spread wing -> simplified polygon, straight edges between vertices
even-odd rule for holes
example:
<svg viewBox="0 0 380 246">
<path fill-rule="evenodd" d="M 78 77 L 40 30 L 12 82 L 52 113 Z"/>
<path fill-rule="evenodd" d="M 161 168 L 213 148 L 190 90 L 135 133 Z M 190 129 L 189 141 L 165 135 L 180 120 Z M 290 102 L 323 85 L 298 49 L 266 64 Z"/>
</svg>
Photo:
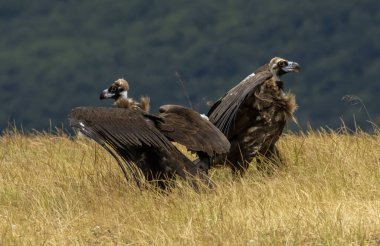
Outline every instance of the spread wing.
<svg viewBox="0 0 380 246">
<path fill-rule="evenodd" d="M 240 107 L 250 95 L 254 96 L 255 89 L 265 81 L 272 77 L 272 73 L 265 70 L 258 73 L 253 76 L 249 76 L 229 91 L 212 106 L 208 113 L 209 119 L 213 124 L 217 127 L 227 136 L 230 128 L 234 122 L 237 114 Z"/>
<path fill-rule="evenodd" d="M 69 116 L 70 125 L 89 137 L 97 141 L 103 141 L 117 147 L 123 148 L 143 146 L 144 145 L 152 147 L 170 150 L 172 148 L 172 144 L 168 141 L 166 137 L 157 130 L 154 125 L 149 123 L 142 112 L 138 110 L 119 108 L 86 107 L 79 107 L 72 110 Z"/>
<path fill-rule="evenodd" d="M 136 168 L 143 152 L 142 146 L 156 149 L 169 151 L 176 150 L 169 140 L 155 128 L 143 114 L 140 110 L 117 108 L 85 107 L 79 107 L 73 109 L 69 115 L 69 119 L 71 127 L 77 130 L 86 136 L 94 140 L 103 147 L 116 159 L 124 174 L 128 178 L 126 167 L 130 171 L 138 185 L 140 184 L 140 177 Z M 123 164 L 120 158 L 125 162 Z"/>
<path fill-rule="evenodd" d="M 160 107 L 160 112 L 156 121 L 157 128 L 166 136 L 170 139 L 185 146 L 190 150 L 195 152 L 199 151 L 207 153 L 210 157 L 216 154 L 228 153 L 230 146 L 230 144 L 226 137 L 210 122 L 204 117 L 203 117 L 198 113 L 188 108 L 176 105 L 165 105 Z"/>
</svg>

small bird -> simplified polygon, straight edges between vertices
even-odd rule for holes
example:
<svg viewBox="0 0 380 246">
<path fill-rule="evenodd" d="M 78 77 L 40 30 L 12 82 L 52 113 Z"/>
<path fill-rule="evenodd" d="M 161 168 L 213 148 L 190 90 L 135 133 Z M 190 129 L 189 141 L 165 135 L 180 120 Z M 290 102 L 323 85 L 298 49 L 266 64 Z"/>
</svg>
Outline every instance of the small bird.
<svg viewBox="0 0 380 246">
<path fill-rule="evenodd" d="M 155 181 L 159 187 L 165 189 L 170 182 L 177 176 L 186 179 L 198 177 L 207 184 L 212 185 L 207 175 L 209 161 L 213 156 L 227 153 L 230 146 L 229 141 L 214 125 L 193 110 L 177 105 L 165 105 L 160 107 L 159 115 L 148 114 L 149 104 L 149 98 L 145 97 L 138 102 L 127 96 L 127 92 L 129 88 L 127 80 L 119 79 L 113 83 L 110 87 L 102 92 L 100 96 L 101 99 L 114 99 L 115 108 L 83 107 L 73 109 L 69 116 L 71 126 L 98 143 L 113 155 L 126 176 L 129 170 L 140 187 L 141 178 L 136 171 L 136 166 L 147 181 Z M 189 151 L 196 152 L 201 160 L 194 163 L 178 150 L 172 142 L 176 142 L 187 147 Z M 196 183 L 192 182 L 193 187 L 197 189 Z"/>
<path fill-rule="evenodd" d="M 274 57 L 266 64 L 257 69 L 255 73 L 250 75 L 230 90 L 211 107 L 208 113 L 209 120 L 223 132 L 231 143 L 231 147 L 229 152 L 226 156 L 215 159 L 215 164 L 222 164 L 225 162 L 232 168 L 232 172 L 236 175 L 243 175 L 251 162 L 255 157 L 264 156 L 270 160 L 274 160 L 276 165 L 280 158 L 278 150 L 275 145 L 283 131 L 288 118 L 294 119 L 293 114 L 297 107 L 294 95 L 284 92 L 284 83 L 280 78 L 285 74 L 292 72 L 300 72 L 300 67 L 298 63 L 278 57 Z M 258 168 L 264 170 L 267 168 L 262 165 L 258 157 Z"/>
</svg>

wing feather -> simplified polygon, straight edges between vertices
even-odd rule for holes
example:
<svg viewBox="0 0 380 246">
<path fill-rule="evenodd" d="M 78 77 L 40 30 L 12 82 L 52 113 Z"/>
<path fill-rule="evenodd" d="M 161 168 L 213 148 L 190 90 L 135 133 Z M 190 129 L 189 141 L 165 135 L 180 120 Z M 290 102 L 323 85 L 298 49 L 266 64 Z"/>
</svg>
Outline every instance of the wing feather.
<svg viewBox="0 0 380 246">
<path fill-rule="evenodd" d="M 96 136 L 103 138 L 105 142 L 110 143 L 116 147 L 125 148 L 146 145 L 152 147 L 169 150 L 171 150 L 173 147 L 166 137 L 157 130 L 154 125 L 149 123 L 149 122 L 142 112 L 138 110 L 119 108 L 84 107 L 80 107 L 72 110 L 69 116 L 70 125 L 78 130 L 91 136 L 97 133 Z"/>
<path fill-rule="evenodd" d="M 198 151 L 206 152 L 209 156 L 213 156 L 216 154 L 228 153 L 230 146 L 230 144 L 226 137 L 210 122 L 206 119 L 202 118 L 200 114 L 188 108 L 176 105 L 165 105 L 160 107 L 160 112 L 159 116 L 161 120 L 156 122 L 157 127 L 165 136 L 174 141 L 186 146 L 189 150 L 197 152 Z"/>
<path fill-rule="evenodd" d="M 208 113 L 209 119 L 213 124 L 217 127 L 226 135 L 228 135 L 230 129 L 236 117 L 238 111 L 240 107 L 244 102 L 248 96 L 253 95 L 254 97 L 254 90 L 260 85 L 264 82 L 272 77 L 272 73 L 268 71 L 265 71 L 258 73 L 253 76 L 249 76 L 229 91 L 212 106 Z"/>
<path fill-rule="evenodd" d="M 128 180 L 127 168 L 136 182 L 140 186 L 143 175 L 139 168 L 143 168 L 139 162 L 143 150 L 142 146 L 148 146 L 167 153 L 172 153 L 177 150 L 166 137 L 152 124 L 150 119 L 145 117 L 143 113 L 138 110 L 118 108 L 81 107 L 73 109 L 69 115 L 70 126 L 78 130 L 86 136 L 94 140 L 109 152 L 116 160 Z"/>
</svg>

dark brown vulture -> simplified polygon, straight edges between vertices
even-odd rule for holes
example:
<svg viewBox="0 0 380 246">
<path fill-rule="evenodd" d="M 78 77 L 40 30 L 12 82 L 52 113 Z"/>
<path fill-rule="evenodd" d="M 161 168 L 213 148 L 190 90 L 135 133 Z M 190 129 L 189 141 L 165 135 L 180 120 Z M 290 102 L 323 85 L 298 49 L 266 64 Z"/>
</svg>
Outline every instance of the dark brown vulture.
<svg viewBox="0 0 380 246">
<path fill-rule="evenodd" d="M 296 108 L 295 97 L 291 94 L 284 92 L 284 83 L 280 79 L 281 76 L 290 72 L 297 72 L 301 69 L 296 62 L 289 61 L 283 58 L 275 57 L 267 64 L 256 70 L 256 73 L 249 76 L 229 91 L 212 106 L 208 113 L 209 120 L 223 132 L 227 137 L 231 144 L 230 150 L 226 157 L 221 157 L 216 159 L 214 164 L 223 164 L 225 161 L 232 169 L 233 173 L 243 175 L 251 161 L 257 156 L 262 155 L 272 160 L 278 157 L 278 151 L 275 145 L 285 127 L 287 118 L 292 118 Z M 258 164 L 262 162 L 258 158 Z M 265 169 L 259 165 L 258 168 Z"/>
<path fill-rule="evenodd" d="M 126 91 L 119 86 L 113 87 L 115 83 L 102 92 L 100 99 L 110 98 L 115 99 L 115 105 L 119 108 L 85 107 L 74 108 L 69 116 L 71 126 L 98 143 L 111 153 L 118 163 L 127 178 L 127 173 L 132 173 L 133 177 L 140 187 L 140 171 L 147 181 L 156 181 L 159 187 L 165 188 L 169 181 L 178 176 L 185 179 L 199 177 L 210 185 L 207 175 L 210 160 L 213 156 L 227 153 L 230 146 L 229 142 L 226 138 L 216 127 L 193 110 L 178 105 L 165 105 L 161 107 L 158 116 L 147 113 L 145 109 L 149 108 L 149 100 L 146 98 L 139 103 L 128 97 Z M 178 150 L 171 141 L 184 145 L 190 151 L 198 153 L 200 160 L 194 163 Z M 118 79 L 118 83 L 123 82 Z M 197 184 L 193 183 L 195 188 Z"/>
</svg>

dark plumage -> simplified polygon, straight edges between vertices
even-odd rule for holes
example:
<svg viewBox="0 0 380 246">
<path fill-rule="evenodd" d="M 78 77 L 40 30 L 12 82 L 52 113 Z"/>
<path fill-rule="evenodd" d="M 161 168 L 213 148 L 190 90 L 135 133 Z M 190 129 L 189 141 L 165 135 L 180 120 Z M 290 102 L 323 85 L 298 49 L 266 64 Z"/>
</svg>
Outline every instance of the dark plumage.
<svg viewBox="0 0 380 246">
<path fill-rule="evenodd" d="M 215 155 L 226 154 L 231 146 L 225 136 L 211 123 L 192 110 L 181 106 L 167 105 L 162 106 L 158 115 L 149 114 L 134 100 L 126 97 L 122 90 L 116 90 L 115 94 L 121 93 L 123 97 L 117 95 L 106 97 L 116 99 L 116 105 L 123 108 L 111 108 L 85 107 L 73 109 L 69 117 L 71 126 L 100 144 L 116 158 L 125 175 L 129 172 L 125 169 L 129 169 L 138 184 L 140 183 L 139 173 L 136 168 L 137 167 L 148 181 L 158 180 L 157 184 L 164 189 L 168 180 L 172 180 L 176 176 L 183 178 L 199 176 L 209 183 L 206 173 L 210 164 L 201 157 L 211 158 Z M 174 146 L 171 141 L 177 142 L 185 146 L 191 151 L 197 152 L 201 158 L 200 162 L 196 164 L 191 161 Z M 129 104 L 117 104 L 121 99 L 125 101 L 129 99 Z"/>
<path fill-rule="evenodd" d="M 279 77 L 290 72 L 298 72 L 300 68 L 298 64 L 279 57 L 275 57 L 267 64 L 259 68 L 254 75 L 249 76 L 229 91 L 212 106 L 208 113 L 209 120 L 223 132 L 227 137 L 231 144 L 231 148 L 227 156 L 227 164 L 230 165 L 234 173 L 243 174 L 254 157 L 261 155 L 271 158 L 279 155 L 275 145 L 281 134 L 286 123 L 287 118 L 291 117 L 296 107 L 295 99 L 293 95 L 285 93 L 283 89 L 283 83 Z M 220 164 L 226 160 L 226 158 L 220 158 L 215 163 Z"/>
</svg>

